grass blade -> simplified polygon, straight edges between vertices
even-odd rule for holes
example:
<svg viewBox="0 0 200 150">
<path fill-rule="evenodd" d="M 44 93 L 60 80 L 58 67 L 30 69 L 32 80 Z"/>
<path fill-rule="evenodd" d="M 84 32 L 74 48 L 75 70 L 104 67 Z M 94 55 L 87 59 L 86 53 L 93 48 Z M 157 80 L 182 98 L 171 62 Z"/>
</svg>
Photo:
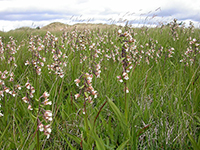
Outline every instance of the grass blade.
<svg viewBox="0 0 200 150">
<path fill-rule="evenodd" d="M 127 143 L 128 143 L 129 139 L 128 140 L 122 143 L 116 150 L 123 150 Z"/>
</svg>

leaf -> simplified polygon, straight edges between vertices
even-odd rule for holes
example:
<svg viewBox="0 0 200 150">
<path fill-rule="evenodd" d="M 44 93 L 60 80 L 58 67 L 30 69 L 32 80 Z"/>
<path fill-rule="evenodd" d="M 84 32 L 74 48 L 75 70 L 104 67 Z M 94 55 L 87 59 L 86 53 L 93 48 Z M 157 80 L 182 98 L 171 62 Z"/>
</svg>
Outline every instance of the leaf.
<svg viewBox="0 0 200 150">
<path fill-rule="evenodd" d="M 105 150 L 104 142 L 103 141 L 101 137 L 100 139 L 96 133 L 94 133 L 95 140 L 96 144 L 98 150 Z"/>
<path fill-rule="evenodd" d="M 128 138 L 128 140 L 122 143 L 117 149 L 118 150 L 123 150 L 129 140 Z"/>
<path fill-rule="evenodd" d="M 125 126 L 124 125 L 125 121 L 124 117 L 120 111 L 114 103 L 108 98 L 108 102 L 111 108 L 117 117 L 117 118 L 119 121 L 123 129 L 124 129 Z"/>
<path fill-rule="evenodd" d="M 10 121 L 2 134 L 0 138 L 0 141 L 2 141 L 2 139 L 4 136 L 4 135 L 6 132 L 10 124 Z M 1 145 L 0 144 L 0 146 L 1 146 Z"/>
<path fill-rule="evenodd" d="M 82 141 L 83 147 L 86 147 L 87 149 L 88 145 L 83 139 L 83 141 L 79 138 L 73 135 L 66 133 L 66 135 L 76 142 L 78 144 L 80 144 Z M 64 137 L 64 135 L 60 132 L 62 131 L 58 130 L 60 134 Z"/>
<path fill-rule="evenodd" d="M 150 124 L 146 126 L 140 130 L 138 132 L 137 136 L 139 136 L 145 132 L 147 131 L 145 130 L 148 130 L 151 125 L 152 124 Z"/>
<path fill-rule="evenodd" d="M 198 138 L 198 143 L 197 144 L 200 149 L 200 134 Z"/>
<path fill-rule="evenodd" d="M 36 142 L 33 142 L 29 147 L 29 148 L 27 149 L 32 150 L 35 148 Z"/>
<path fill-rule="evenodd" d="M 67 143 L 71 150 L 76 150 L 67 139 L 62 133 L 60 130 L 58 130 L 61 135 Z"/>
<path fill-rule="evenodd" d="M 188 133 L 188 136 L 191 142 L 194 149 L 195 150 L 200 150 L 200 148 L 197 144 L 192 136 Z"/>
</svg>

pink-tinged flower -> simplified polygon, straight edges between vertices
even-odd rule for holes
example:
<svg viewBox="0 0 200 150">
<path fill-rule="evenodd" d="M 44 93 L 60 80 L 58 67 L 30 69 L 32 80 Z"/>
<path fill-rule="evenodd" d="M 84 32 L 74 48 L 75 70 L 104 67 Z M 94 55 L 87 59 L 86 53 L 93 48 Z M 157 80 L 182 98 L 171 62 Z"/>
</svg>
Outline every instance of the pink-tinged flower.
<svg viewBox="0 0 200 150">
<path fill-rule="evenodd" d="M 85 75 L 86 75 L 87 80 L 89 80 L 89 82 L 92 82 L 93 75 L 91 74 L 90 76 L 87 72 Z"/>
<path fill-rule="evenodd" d="M 80 94 L 75 94 L 75 99 L 79 98 L 80 96 Z"/>
<path fill-rule="evenodd" d="M 34 87 L 31 86 L 31 93 L 35 93 L 35 91 Z"/>
<path fill-rule="evenodd" d="M 9 80 L 10 82 L 14 81 L 14 78 L 12 77 L 11 76 Z"/>
<path fill-rule="evenodd" d="M 4 96 L 3 92 L 5 91 L 0 91 L 0 96 L 3 97 L 4 97 Z"/>
<path fill-rule="evenodd" d="M 19 85 L 20 84 L 16 85 L 16 88 L 19 90 L 21 90 L 21 86 Z"/>
<path fill-rule="evenodd" d="M 39 128 L 39 129 L 41 132 L 44 131 L 44 125 L 42 123 L 38 126 Z"/>
<path fill-rule="evenodd" d="M 63 75 L 65 74 L 61 73 L 59 74 L 60 78 L 63 78 L 65 76 Z"/>
<path fill-rule="evenodd" d="M 94 98 L 97 98 L 97 91 L 92 91 L 91 94 L 94 95 Z"/>
<path fill-rule="evenodd" d="M 1 79 L 6 79 L 6 75 L 4 73 L 1 75 Z"/>
<path fill-rule="evenodd" d="M 0 80 L 0 85 L 5 85 L 4 81 L 2 80 Z"/>
<path fill-rule="evenodd" d="M 92 104 L 93 104 L 93 101 L 92 100 L 88 100 L 89 103 Z"/>
<path fill-rule="evenodd" d="M 52 105 L 52 102 L 51 101 L 47 101 L 50 99 L 45 99 L 43 102 L 44 105 Z"/>
<path fill-rule="evenodd" d="M 29 99 L 27 97 L 23 97 L 22 99 L 25 103 L 29 103 Z"/>
<path fill-rule="evenodd" d="M 129 78 L 127 73 L 125 71 L 123 74 L 123 78 L 126 80 L 130 79 Z"/>
<path fill-rule="evenodd" d="M 121 76 L 117 76 L 118 80 L 118 81 L 123 82 L 123 80 Z"/>
<path fill-rule="evenodd" d="M 29 65 L 31 63 L 27 60 L 25 63 L 25 65 Z"/>
<path fill-rule="evenodd" d="M 42 96 L 46 99 L 51 95 L 47 94 L 49 93 L 45 91 Z"/>
<path fill-rule="evenodd" d="M 16 92 L 13 90 L 11 94 L 14 98 L 16 96 Z"/>
<path fill-rule="evenodd" d="M 6 70 L 2 73 L 4 74 L 8 74 L 8 71 Z"/>
<path fill-rule="evenodd" d="M 83 110 L 83 114 L 85 114 L 86 113 L 84 107 Z"/>
<path fill-rule="evenodd" d="M 0 117 L 3 117 L 4 116 L 0 111 Z"/>
<path fill-rule="evenodd" d="M 46 62 L 46 58 L 44 57 L 42 58 L 43 62 Z"/>
<path fill-rule="evenodd" d="M 79 88 L 80 79 L 75 79 L 74 81 L 77 87 L 78 86 Z"/>
<path fill-rule="evenodd" d="M 10 75 L 10 77 L 14 77 L 14 73 L 12 72 Z"/>
<path fill-rule="evenodd" d="M 30 82 L 29 84 L 29 80 L 25 85 L 27 89 L 30 89 L 31 87 Z"/>
<path fill-rule="evenodd" d="M 50 110 L 46 110 L 44 114 L 44 116 L 45 120 L 52 121 L 52 112 Z"/>
<path fill-rule="evenodd" d="M 33 110 L 32 106 L 30 104 L 28 107 L 29 110 Z"/>
<path fill-rule="evenodd" d="M 29 94 L 30 98 L 33 98 L 33 93 L 31 93 Z"/>
<path fill-rule="evenodd" d="M 4 91 L 7 93 L 11 92 L 9 91 L 11 90 L 7 87 L 4 87 Z"/>
<path fill-rule="evenodd" d="M 47 140 L 50 136 L 51 132 L 51 130 L 49 123 L 48 125 L 44 126 L 44 133 L 47 137 Z"/>
<path fill-rule="evenodd" d="M 126 87 L 125 92 L 128 93 L 129 93 L 129 91 L 128 87 Z"/>
<path fill-rule="evenodd" d="M 43 61 L 42 63 L 41 61 L 40 64 L 43 68 L 44 64 Z"/>
</svg>

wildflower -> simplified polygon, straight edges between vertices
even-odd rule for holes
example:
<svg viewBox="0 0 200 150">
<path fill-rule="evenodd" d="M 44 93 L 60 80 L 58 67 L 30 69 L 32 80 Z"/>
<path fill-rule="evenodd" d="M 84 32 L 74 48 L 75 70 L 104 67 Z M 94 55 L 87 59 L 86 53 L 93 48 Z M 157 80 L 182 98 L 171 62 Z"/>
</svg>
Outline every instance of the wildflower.
<svg viewBox="0 0 200 150">
<path fill-rule="evenodd" d="M 94 95 L 94 98 L 97 98 L 97 91 L 92 91 L 92 93 L 90 94 Z"/>
<path fill-rule="evenodd" d="M 35 93 L 35 91 L 34 87 L 31 86 L 31 93 Z"/>
<path fill-rule="evenodd" d="M 118 80 L 118 81 L 123 82 L 123 81 L 121 77 L 122 76 L 117 76 Z"/>
<path fill-rule="evenodd" d="M 6 75 L 4 73 L 1 75 L 1 79 L 6 79 Z"/>
<path fill-rule="evenodd" d="M 13 90 L 11 94 L 14 98 L 16 96 L 16 92 Z"/>
<path fill-rule="evenodd" d="M 5 85 L 4 81 L 2 80 L 0 80 L 0 85 Z"/>
<path fill-rule="evenodd" d="M 52 102 L 51 101 L 47 101 L 50 99 L 45 99 L 43 102 L 44 105 L 52 105 Z"/>
<path fill-rule="evenodd" d="M 23 97 L 22 100 L 26 103 L 30 102 L 28 101 L 30 100 L 26 97 Z"/>
<path fill-rule="evenodd" d="M 65 77 L 64 76 L 63 72 L 62 74 L 61 72 L 59 76 L 61 77 L 59 78 L 61 78 Z"/>
<path fill-rule="evenodd" d="M 122 32 L 122 30 L 120 28 L 118 31 L 118 34 L 121 34 Z"/>
<path fill-rule="evenodd" d="M 80 96 L 80 94 L 75 94 L 75 99 L 79 98 Z"/>
<path fill-rule="evenodd" d="M 30 98 L 33 98 L 33 93 L 28 94 L 30 95 Z"/>
<path fill-rule="evenodd" d="M 25 63 L 25 65 L 29 65 L 31 63 L 27 60 Z"/>
<path fill-rule="evenodd" d="M 85 114 L 86 113 L 84 107 L 83 110 L 83 114 Z"/>
<path fill-rule="evenodd" d="M 125 90 L 127 94 L 128 92 L 129 94 L 129 90 L 127 86 Z"/>
<path fill-rule="evenodd" d="M 16 85 L 16 88 L 19 90 L 21 90 L 21 86 L 19 85 L 20 84 Z"/>
<path fill-rule="evenodd" d="M 4 91 L 7 93 L 11 92 L 10 91 L 8 87 L 4 87 Z"/>
<path fill-rule="evenodd" d="M 79 88 L 80 79 L 75 79 L 74 81 L 77 87 L 78 86 Z"/>
<path fill-rule="evenodd" d="M 28 80 L 27 83 L 25 85 L 28 90 L 29 88 L 30 90 L 31 86 L 29 82 Z"/>
<path fill-rule="evenodd" d="M 45 91 L 42 96 L 42 98 L 43 96 L 46 100 L 49 96 L 48 92 Z"/>
<path fill-rule="evenodd" d="M 9 80 L 10 82 L 14 81 L 14 78 L 12 77 L 11 76 Z"/>
<path fill-rule="evenodd" d="M 3 92 L 5 91 L 0 91 L 0 96 L 4 97 L 4 96 Z"/>
<path fill-rule="evenodd" d="M 47 140 L 50 136 L 51 132 L 51 130 L 49 123 L 48 125 L 44 126 L 44 133 L 47 137 Z"/>
<path fill-rule="evenodd" d="M 29 110 L 33 110 L 32 106 L 30 104 L 28 107 Z"/>
<path fill-rule="evenodd" d="M 0 117 L 3 117 L 4 116 L 0 111 Z"/>
<path fill-rule="evenodd" d="M 44 131 L 44 125 L 42 123 L 38 126 L 39 128 L 39 129 L 41 132 Z"/>
<path fill-rule="evenodd" d="M 123 74 L 124 79 L 127 80 L 129 79 L 128 75 L 125 71 Z"/>
<path fill-rule="evenodd" d="M 44 114 L 44 116 L 45 120 L 52 121 L 52 112 L 50 110 L 46 110 Z"/>
<path fill-rule="evenodd" d="M 91 83 L 92 81 L 93 75 L 91 74 L 90 76 L 87 72 L 86 75 L 87 81 L 88 79 Z"/>
</svg>

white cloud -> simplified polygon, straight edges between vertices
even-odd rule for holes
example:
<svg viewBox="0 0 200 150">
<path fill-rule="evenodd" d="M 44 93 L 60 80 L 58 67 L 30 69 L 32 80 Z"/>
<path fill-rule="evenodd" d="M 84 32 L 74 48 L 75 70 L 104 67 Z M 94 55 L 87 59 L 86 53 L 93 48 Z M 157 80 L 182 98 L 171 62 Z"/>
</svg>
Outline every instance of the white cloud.
<svg viewBox="0 0 200 150">
<path fill-rule="evenodd" d="M 182 20 L 192 20 L 200 23 L 200 12 L 199 14 L 200 6 L 200 0 L 162 0 L 140 0 L 136 1 L 130 0 L 115 1 L 111 0 L 69 0 L 64 1 L 62 0 L 53 0 L 55 1 L 47 0 L 30 0 L 32 1 L 24 0 L 0 0 L 0 30 L 7 30 L 11 29 L 25 25 L 27 26 L 31 26 L 32 22 L 39 24 L 47 22 L 51 22 L 57 20 L 61 20 L 65 23 L 71 23 L 85 20 L 86 22 L 90 19 L 92 19 L 92 22 L 100 22 L 104 23 L 106 22 L 110 23 L 110 19 L 117 21 L 120 21 L 120 18 L 131 20 L 134 22 L 141 23 L 145 21 L 156 15 L 159 20 L 167 20 L 171 18 L 176 18 Z"/>
</svg>

